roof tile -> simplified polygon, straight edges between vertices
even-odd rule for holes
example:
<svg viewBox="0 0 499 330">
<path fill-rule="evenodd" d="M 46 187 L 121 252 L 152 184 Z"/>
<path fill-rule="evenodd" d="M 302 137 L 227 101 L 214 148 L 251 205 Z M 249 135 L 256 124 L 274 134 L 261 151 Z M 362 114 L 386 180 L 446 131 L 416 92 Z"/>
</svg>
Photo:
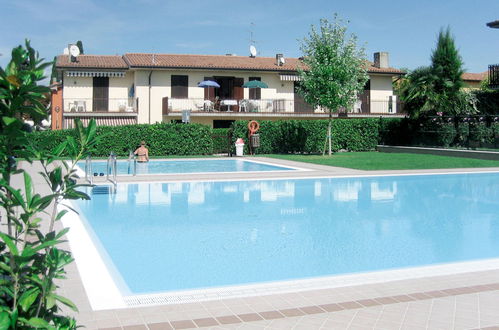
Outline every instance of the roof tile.
<svg viewBox="0 0 499 330">
<path fill-rule="evenodd" d="M 223 56 L 225 55 L 198 55 L 176 54 L 158 54 L 136 53 L 128 53 L 122 56 L 86 55 L 79 55 L 76 62 L 69 62 L 69 55 L 60 55 L 57 59 L 57 67 L 62 68 L 105 68 L 114 69 L 118 68 L 122 69 L 129 68 L 174 68 L 197 69 L 230 70 L 239 70 L 289 72 L 295 72 L 301 66 L 301 60 L 297 58 L 286 58 L 284 66 L 277 66 L 275 58 L 271 57 Z M 374 66 L 372 62 L 368 62 L 368 73 L 404 74 L 404 71 L 394 68 L 378 68 Z"/>
<path fill-rule="evenodd" d="M 70 55 L 59 55 L 56 62 L 56 66 L 60 68 L 92 68 L 123 69 L 127 69 L 128 67 L 122 56 L 118 55 L 79 55 L 76 62 L 71 62 L 69 56 Z"/>
</svg>

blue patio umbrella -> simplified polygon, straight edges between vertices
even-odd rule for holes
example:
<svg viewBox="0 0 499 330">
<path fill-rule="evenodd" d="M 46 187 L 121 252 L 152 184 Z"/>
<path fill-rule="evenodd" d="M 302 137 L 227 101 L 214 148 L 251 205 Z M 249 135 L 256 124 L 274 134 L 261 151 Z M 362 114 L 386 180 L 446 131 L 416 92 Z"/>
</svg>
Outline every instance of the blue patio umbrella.
<svg viewBox="0 0 499 330">
<path fill-rule="evenodd" d="M 220 86 L 217 82 L 210 80 L 206 80 L 199 83 L 198 82 L 198 87 L 205 88 L 213 87 L 216 88 L 220 88 Z M 208 99 L 210 99 L 209 90 L 208 91 Z"/>
<path fill-rule="evenodd" d="M 211 87 L 220 88 L 220 86 L 217 82 L 210 80 L 206 80 L 199 83 L 198 82 L 198 87 L 205 88 Z"/>
</svg>

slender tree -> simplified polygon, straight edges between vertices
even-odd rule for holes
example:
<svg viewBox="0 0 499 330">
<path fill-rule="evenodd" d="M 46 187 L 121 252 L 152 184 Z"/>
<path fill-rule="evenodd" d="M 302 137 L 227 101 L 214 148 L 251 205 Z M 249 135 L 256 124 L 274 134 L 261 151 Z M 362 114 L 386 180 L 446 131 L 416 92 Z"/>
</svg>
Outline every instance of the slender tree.
<svg viewBox="0 0 499 330">
<path fill-rule="evenodd" d="M 401 87 L 401 97 L 405 103 L 405 108 L 411 117 L 419 117 L 420 115 L 442 113 L 440 114 L 455 115 L 476 112 L 476 98 L 471 94 L 463 90 L 464 84 L 462 79 L 463 69 L 463 63 L 449 28 L 445 29 L 441 29 L 439 33 L 436 48 L 432 51 L 431 62 L 431 66 L 418 68 L 407 75 L 406 80 Z"/>
<path fill-rule="evenodd" d="M 344 22 L 335 14 L 332 21 L 321 19 L 318 28 L 312 25 L 309 34 L 301 42 L 301 50 L 303 54 L 303 68 L 299 68 L 299 73 L 302 80 L 299 88 L 299 92 L 309 104 L 315 107 L 320 107 L 329 111 L 329 119 L 326 140 L 329 144 L 328 155 L 332 154 L 332 141 L 331 137 L 332 121 L 332 113 L 338 112 L 340 108 L 351 109 L 358 95 L 363 89 L 368 79 L 366 64 L 366 57 L 364 48 L 357 45 L 357 37 L 353 34 L 348 34 Z"/>
<path fill-rule="evenodd" d="M 55 56 L 52 63 L 51 75 L 50 79 L 50 83 L 57 81 L 57 73 L 56 66 L 57 56 Z"/>
<path fill-rule="evenodd" d="M 462 78 L 463 71 L 463 62 L 455 45 L 454 39 L 451 34 L 450 27 L 444 30 L 442 28 L 439 33 L 436 49 L 433 52 L 431 57 L 432 65 L 432 69 L 434 77 L 434 87 L 435 93 L 444 97 L 437 104 L 438 110 L 445 110 L 442 108 L 452 105 L 453 99 L 457 98 L 460 90 L 464 85 Z"/>
<path fill-rule="evenodd" d="M 84 53 L 83 45 L 81 40 L 78 40 L 76 44 L 76 45 L 79 49 L 80 53 L 80 55 L 83 55 Z"/>
</svg>

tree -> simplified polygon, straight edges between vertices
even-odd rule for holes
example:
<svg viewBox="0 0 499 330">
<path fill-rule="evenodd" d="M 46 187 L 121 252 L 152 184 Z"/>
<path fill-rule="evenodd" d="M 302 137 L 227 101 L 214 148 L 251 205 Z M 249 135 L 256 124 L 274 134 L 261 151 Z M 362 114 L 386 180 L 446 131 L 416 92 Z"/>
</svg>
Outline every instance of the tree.
<svg viewBox="0 0 499 330">
<path fill-rule="evenodd" d="M 433 115 L 437 114 L 456 115 L 476 112 L 476 100 L 471 93 L 467 92 L 462 89 L 464 85 L 462 78 L 463 71 L 463 63 L 450 32 L 449 27 L 445 30 L 440 30 L 435 50 L 433 50 L 431 58 L 432 61 L 431 66 L 418 68 L 408 74 L 400 89 L 400 95 L 405 103 L 405 109 L 411 117 L 416 118 L 422 115 Z"/>
<path fill-rule="evenodd" d="M 80 55 L 83 55 L 84 53 L 83 45 L 81 40 L 78 40 L 76 44 L 76 45 L 79 49 L 80 53 Z"/>
<path fill-rule="evenodd" d="M 55 56 L 53 60 L 51 72 L 50 82 L 52 83 L 57 81 L 57 73 L 56 66 L 57 56 Z"/>
<path fill-rule="evenodd" d="M 27 40 L 24 48 L 20 46 L 13 49 L 12 58 L 5 70 L 0 67 L 0 110 L 1 114 L 0 127 L 0 213 L 5 221 L 0 232 L 0 329 L 25 329 L 29 328 L 52 329 L 76 329 L 75 319 L 61 314 L 61 303 L 77 311 L 75 304 L 57 293 L 57 281 L 65 278 L 65 266 L 74 261 L 70 252 L 59 248 L 68 229 L 56 230 L 54 224 L 68 211 L 59 209 L 60 204 L 69 199 L 89 199 L 88 195 L 77 190 L 83 185 L 77 183 L 76 162 L 84 158 L 97 144 L 95 121 L 91 121 L 85 129 L 80 120 L 76 121 L 77 138 L 70 137 L 49 153 L 41 153 L 31 143 L 29 126 L 24 124 L 23 119 L 28 116 L 37 122 L 46 117 L 47 112 L 44 104 L 50 89 L 37 84 L 44 78 L 44 70 L 52 63 L 45 63 L 39 56 Z M 31 176 L 22 169 L 18 169 L 16 157 L 22 157 L 29 162 L 36 158 L 43 169 L 40 173 L 46 182 L 51 194 L 41 195 L 36 192 Z M 16 175 L 24 182 L 22 189 L 13 186 L 10 179 Z M 42 214 L 48 215 L 48 230 L 42 230 Z M 71 163 L 59 159 L 63 152 L 71 156 Z"/>
<path fill-rule="evenodd" d="M 454 100 L 458 99 L 461 89 L 464 85 L 462 78 L 462 74 L 464 73 L 462 60 L 457 49 L 449 27 L 445 30 L 441 29 L 439 33 L 436 49 L 433 52 L 431 57 L 432 65 L 432 72 L 434 76 L 434 82 L 433 87 L 436 94 L 440 96 L 435 105 L 437 111 L 451 111 L 455 104 Z"/>
<path fill-rule="evenodd" d="M 329 122 L 325 141 L 329 143 L 328 154 L 331 155 L 332 143 L 331 137 L 332 113 L 338 112 L 340 108 L 349 109 L 353 107 L 358 95 L 363 89 L 368 79 L 367 73 L 365 49 L 357 46 L 357 37 L 353 34 L 347 34 L 347 29 L 342 20 L 335 14 L 332 22 L 326 19 L 321 19 L 318 29 L 312 25 L 309 34 L 301 42 L 301 50 L 303 54 L 303 61 L 304 67 L 298 70 L 302 81 L 299 88 L 299 92 L 309 104 L 315 107 L 320 107 L 329 111 Z"/>
</svg>

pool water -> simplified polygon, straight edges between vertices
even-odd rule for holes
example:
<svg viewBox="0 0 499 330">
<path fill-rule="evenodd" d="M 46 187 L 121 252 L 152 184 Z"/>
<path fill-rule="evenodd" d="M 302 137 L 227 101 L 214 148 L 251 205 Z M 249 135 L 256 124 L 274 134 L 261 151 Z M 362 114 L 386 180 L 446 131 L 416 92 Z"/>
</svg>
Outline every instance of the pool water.
<svg viewBox="0 0 499 330">
<path fill-rule="evenodd" d="M 196 160 L 188 159 L 186 160 L 152 160 L 148 162 L 142 163 L 137 162 L 136 174 L 159 174 L 182 173 L 199 173 L 222 172 L 241 172 L 264 171 L 285 171 L 296 170 L 292 168 L 253 161 L 238 159 L 204 159 Z M 134 163 L 126 160 L 117 161 L 117 175 L 133 174 L 133 169 Z M 92 161 L 92 173 L 107 173 L 107 161 L 103 160 L 101 161 Z M 77 164 L 83 171 L 85 163 L 81 162 Z"/>
<path fill-rule="evenodd" d="M 118 184 L 116 193 L 110 193 L 107 187 L 94 187 L 89 201 L 77 201 L 77 207 L 127 286 L 124 291 L 135 294 L 296 279 L 492 258 L 499 258 L 499 173 L 428 175 L 217 182 Z"/>
</svg>

